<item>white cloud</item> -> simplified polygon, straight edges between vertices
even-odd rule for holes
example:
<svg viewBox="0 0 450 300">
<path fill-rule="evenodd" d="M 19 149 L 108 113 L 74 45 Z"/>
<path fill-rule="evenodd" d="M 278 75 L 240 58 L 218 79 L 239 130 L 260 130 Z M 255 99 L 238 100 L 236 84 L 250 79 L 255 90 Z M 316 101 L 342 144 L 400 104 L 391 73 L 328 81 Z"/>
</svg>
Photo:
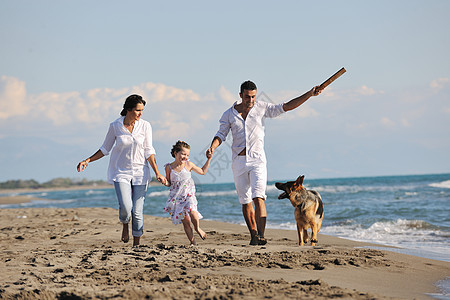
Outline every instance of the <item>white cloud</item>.
<svg viewBox="0 0 450 300">
<path fill-rule="evenodd" d="M 26 103 L 26 90 L 24 82 L 12 77 L 4 76 L 0 76 L 0 119 L 7 119 L 14 116 L 18 116 L 27 114 L 30 108 L 29 103 Z"/>
<path fill-rule="evenodd" d="M 338 90 L 331 87 L 327 87 L 318 97 L 314 102 L 323 103 L 334 106 L 337 102 L 339 106 L 352 105 L 361 101 L 366 98 L 379 95 L 383 95 L 385 92 L 381 90 L 376 90 L 365 85 L 357 87 L 350 89 L 344 89 Z M 309 99 L 308 102 L 312 102 Z"/>
<path fill-rule="evenodd" d="M 304 104 L 301 108 L 301 109 L 296 110 L 296 114 L 297 116 L 302 118 L 315 117 L 319 116 L 319 113 L 310 106 Z"/>
<path fill-rule="evenodd" d="M 412 125 L 409 120 L 404 117 L 402 118 L 401 119 L 401 124 L 405 127 L 411 127 Z"/>
<path fill-rule="evenodd" d="M 109 119 L 113 116 L 118 116 L 123 102 L 123 96 L 119 99 L 115 98 L 116 91 L 109 89 L 95 89 L 82 94 L 78 92 L 54 93 L 50 92 L 42 93 L 36 96 L 31 96 L 29 100 L 33 108 L 29 115 L 35 119 L 45 117 L 55 125 L 59 126 L 72 124 L 87 125 L 99 124 Z"/>
<path fill-rule="evenodd" d="M 396 125 L 396 123 L 390 119 L 386 117 L 382 117 L 384 118 L 381 118 L 380 123 L 384 126 L 390 128 L 395 127 Z"/>
<path fill-rule="evenodd" d="M 235 95 L 229 91 L 223 86 L 222 85 L 219 89 L 219 90 L 217 93 L 220 99 L 221 99 L 225 102 L 231 106 L 232 104 L 238 100 L 237 95 Z"/>
<path fill-rule="evenodd" d="M 369 129 L 370 123 L 362 121 L 361 123 L 361 121 L 358 123 L 348 123 L 347 126 L 347 130 L 351 132 L 363 132 Z"/>
<path fill-rule="evenodd" d="M 432 81 L 431 80 L 430 86 L 434 91 L 438 91 L 449 85 L 450 85 L 450 78 L 439 78 Z"/>
<path fill-rule="evenodd" d="M 356 91 L 358 94 L 366 96 L 371 96 L 376 94 L 377 92 L 372 88 L 366 87 L 368 86 L 363 85 L 358 89 Z"/>
<path fill-rule="evenodd" d="M 106 88 L 98 88 L 89 90 L 83 93 L 77 92 L 69 92 L 61 93 L 47 92 L 36 95 L 27 96 L 25 87 L 25 83 L 15 78 L 2 76 L 0 80 L 0 119 L 7 119 L 16 116 L 27 116 L 27 119 L 33 119 L 45 121 L 45 119 L 58 126 L 80 123 L 87 125 L 107 122 L 119 116 L 125 98 L 130 94 L 137 93 L 142 95 L 150 105 L 155 105 L 155 103 L 161 103 L 165 109 L 169 110 L 174 106 L 174 102 L 179 103 L 189 103 L 195 107 L 195 103 L 201 102 L 202 98 L 196 93 L 189 89 L 185 90 L 159 84 L 151 83 L 144 83 L 140 85 L 129 88 L 120 88 L 116 89 Z M 199 118 L 205 120 L 208 116 L 203 112 Z"/>
<path fill-rule="evenodd" d="M 139 94 L 149 101 L 154 102 L 167 101 L 171 100 L 176 102 L 197 101 L 201 100 L 200 96 L 196 93 L 189 89 L 185 90 L 169 86 L 162 84 L 149 82 L 133 87 L 130 93 L 134 93 Z"/>
<path fill-rule="evenodd" d="M 154 129 L 154 139 L 157 140 L 169 142 L 179 139 L 185 138 L 191 130 L 191 125 L 188 120 L 184 119 L 180 119 L 178 115 L 170 111 L 164 111 L 159 115 L 162 117 L 157 120 L 152 121 Z M 155 127 L 158 128 L 155 131 Z"/>
</svg>

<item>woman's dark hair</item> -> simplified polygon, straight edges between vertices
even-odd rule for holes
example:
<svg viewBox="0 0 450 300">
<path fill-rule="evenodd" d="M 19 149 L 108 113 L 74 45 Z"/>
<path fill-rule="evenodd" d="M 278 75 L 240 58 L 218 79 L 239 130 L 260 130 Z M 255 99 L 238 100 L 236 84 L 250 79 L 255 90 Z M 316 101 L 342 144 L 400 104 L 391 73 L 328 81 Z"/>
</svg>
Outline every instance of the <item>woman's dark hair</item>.
<svg viewBox="0 0 450 300">
<path fill-rule="evenodd" d="M 243 82 L 240 87 L 240 92 L 241 94 L 245 91 L 243 90 L 257 90 L 256 84 L 249 80 L 248 80 L 244 82 Z"/>
<path fill-rule="evenodd" d="M 145 107 L 146 101 L 139 95 L 134 94 L 127 97 L 123 106 L 123 109 L 120 114 L 122 116 L 126 116 L 128 110 L 129 111 L 130 111 L 138 105 L 136 104 L 142 103 Z"/>
<path fill-rule="evenodd" d="M 182 150 L 182 148 L 190 149 L 190 145 L 183 141 L 176 141 L 178 142 L 174 145 L 173 146 L 171 152 L 172 157 L 176 158 L 175 157 L 175 154 L 180 151 Z"/>
</svg>

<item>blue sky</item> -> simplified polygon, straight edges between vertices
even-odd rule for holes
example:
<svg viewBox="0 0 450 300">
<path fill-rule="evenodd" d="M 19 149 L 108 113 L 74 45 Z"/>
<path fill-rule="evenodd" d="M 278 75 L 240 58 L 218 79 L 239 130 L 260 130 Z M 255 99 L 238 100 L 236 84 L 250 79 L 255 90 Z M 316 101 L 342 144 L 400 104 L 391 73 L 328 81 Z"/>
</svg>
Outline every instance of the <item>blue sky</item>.
<svg viewBox="0 0 450 300">
<path fill-rule="evenodd" d="M 266 148 L 270 180 L 293 178 L 300 174 L 313 178 L 443 173 L 450 172 L 450 34 L 450 1 L 321 1 L 319 5 L 305 1 L 229 1 L 217 3 L 210 1 L 173 1 L 161 3 L 154 1 L 11 1 L 0 1 L 0 170 L 0 181 L 32 178 L 42 182 L 57 177 L 105 179 L 108 157 L 93 163 L 83 175 L 75 172 L 76 163 L 96 151 L 102 143 L 109 123 L 117 118 L 126 95 L 140 92 L 148 101 L 143 117 L 153 125 L 159 168 L 171 160 L 170 147 L 177 139 L 191 143 L 191 160 L 202 164 L 204 150 L 217 130 L 219 117 L 237 98 L 240 83 L 250 78 L 256 83 L 262 99 L 276 103 L 287 101 L 320 83 L 344 65 L 348 71 L 318 97 L 312 99 L 295 111 L 266 122 Z M 204 182 L 228 182 L 232 180 L 229 164 L 230 152 L 226 144 L 214 159 L 210 174 L 199 179 Z"/>
</svg>

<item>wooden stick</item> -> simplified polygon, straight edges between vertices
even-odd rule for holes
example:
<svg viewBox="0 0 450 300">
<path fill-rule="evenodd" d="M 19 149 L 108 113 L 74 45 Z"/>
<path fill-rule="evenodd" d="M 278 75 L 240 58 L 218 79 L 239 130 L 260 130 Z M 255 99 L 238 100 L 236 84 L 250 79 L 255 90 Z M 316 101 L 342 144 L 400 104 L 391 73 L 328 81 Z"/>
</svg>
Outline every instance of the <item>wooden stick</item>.
<svg viewBox="0 0 450 300">
<path fill-rule="evenodd" d="M 323 90 L 325 88 L 335 80 L 340 77 L 340 76 L 346 72 L 345 68 L 343 66 L 339 71 L 334 74 L 328 79 L 320 85 L 320 89 Z"/>
</svg>

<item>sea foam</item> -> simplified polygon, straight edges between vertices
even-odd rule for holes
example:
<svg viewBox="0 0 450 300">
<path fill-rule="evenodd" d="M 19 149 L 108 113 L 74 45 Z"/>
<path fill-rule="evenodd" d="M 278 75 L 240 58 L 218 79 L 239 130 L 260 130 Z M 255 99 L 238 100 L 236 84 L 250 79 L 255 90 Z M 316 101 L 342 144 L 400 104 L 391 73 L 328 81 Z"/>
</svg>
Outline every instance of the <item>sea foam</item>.
<svg viewBox="0 0 450 300">
<path fill-rule="evenodd" d="M 439 182 L 437 183 L 433 183 L 429 184 L 429 186 L 439 188 L 449 188 L 450 190 L 450 180 L 446 180 L 446 181 Z"/>
</svg>

